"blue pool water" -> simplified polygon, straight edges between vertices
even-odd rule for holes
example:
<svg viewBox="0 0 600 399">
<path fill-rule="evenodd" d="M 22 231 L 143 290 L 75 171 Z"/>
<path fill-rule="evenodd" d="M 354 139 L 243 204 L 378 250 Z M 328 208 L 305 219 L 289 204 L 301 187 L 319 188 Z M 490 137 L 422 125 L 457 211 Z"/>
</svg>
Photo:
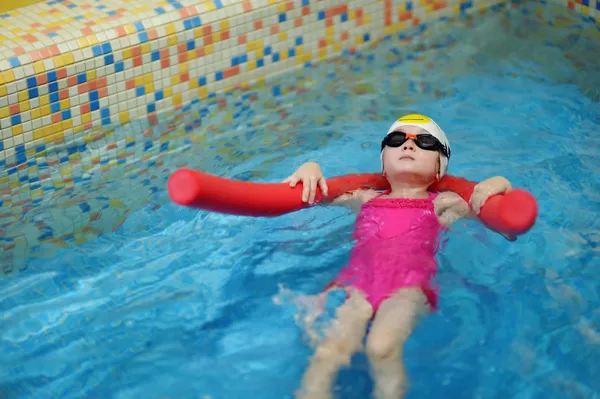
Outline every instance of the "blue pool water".
<svg viewBox="0 0 600 399">
<path fill-rule="evenodd" d="M 178 151 L 167 153 L 152 174 L 156 187 L 147 201 L 130 210 L 120 227 L 84 244 L 70 244 L 45 256 L 31 254 L 26 270 L 0 278 L 0 398 L 212 398 L 291 398 L 312 352 L 298 318 L 311 309 L 302 306 L 331 279 L 347 259 L 354 216 L 346 210 L 317 207 L 272 219 L 234 217 L 181 208 L 169 203 L 164 184 L 170 172 L 182 164 L 229 177 L 279 182 L 306 160 L 319 160 L 327 176 L 378 170 L 378 143 L 392 120 L 411 111 L 432 115 L 447 132 L 454 150 L 449 172 L 475 181 L 499 174 L 533 193 L 539 201 L 540 215 L 535 228 L 512 244 L 472 221 L 455 224 L 439 257 L 440 310 L 423 321 L 408 344 L 405 357 L 412 382 L 411 398 L 600 398 L 600 272 L 598 257 L 600 250 L 600 121 L 598 56 L 600 43 L 595 27 L 572 17 L 547 16 L 551 24 L 536 16 L 537 4 L 513 11 L 510 19 L 501 13 L 490 15 L 481 22 L 461 21 L 434 27 L 409 43 L 393 38 L 368 51 L 280 77 L 257 95 L 260 101 L 241 104 L 241 112 L 229 121 L 225 110 L 210 106 L 208 138 L 199 127 Z M 342 371 L 336 383 L 336 398 L 367 398 L 372 388 L 364 355 L 356 355 L 351 367 Z M 127 198 L 147 186 L 136 179 L 119 178 L 118 168 L 104 189 Z M 201 114 L 202 103 L 185 112 Z"/>
</svg>

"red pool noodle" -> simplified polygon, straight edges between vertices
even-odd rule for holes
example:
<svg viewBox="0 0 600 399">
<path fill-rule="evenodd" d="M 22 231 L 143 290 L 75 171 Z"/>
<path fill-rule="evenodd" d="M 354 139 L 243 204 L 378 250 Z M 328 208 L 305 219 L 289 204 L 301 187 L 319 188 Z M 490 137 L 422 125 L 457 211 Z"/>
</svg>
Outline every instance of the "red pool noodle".
<svg viewBox="0 0 600 399">
<path fill-rule="evenodd" d="M 222 213 L 235 215 L 261 217 L 262 216 L 273 217 L 296 211 L 311 206 L 301 200 L 302 183 L 291 189 L 287 183 L 264 183 L 248 182 L 229 179 L 182 167 L 171 175 L 168 182 L 168 192 L 171 200 L 180 205 Z M 532 227 L 537 217 L 537 202 L 529 192 L 519 189 L 514 189 L 507 194 L 491 196 L 480 211 L 479 218 L 488 226 L 496 231 L 516 236 L 524 233 Z M 382 175 L 374 173 L 366 173 L 327 178 L 329 191 L 328 198 L 332 199 L 347 192 L 362 188 L 370 188 L 381 190 L 389 188 L 389 183 Z M 444 176 L 440 181 L 430 187 L 431 192 L 451 191 L 457 193 L 468 202 L 476 183 L 459 177 Z M 317 189 L 315 204 L 324 199 L 319 188 Z"/>
</svg>

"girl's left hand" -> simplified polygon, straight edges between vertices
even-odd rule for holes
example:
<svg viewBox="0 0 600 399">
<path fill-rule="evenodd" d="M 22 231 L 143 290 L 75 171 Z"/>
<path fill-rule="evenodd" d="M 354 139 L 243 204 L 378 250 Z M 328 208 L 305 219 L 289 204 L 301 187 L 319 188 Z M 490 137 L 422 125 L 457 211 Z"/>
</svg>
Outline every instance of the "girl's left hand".
<svg viewBox="0 0 600 399">
<path fill-rule="evenodd" d="M 479 214 L 482 207 L 488 199 L 490 197 L 497 194 L 503 194 L 512 190 L 512 185 L 507 179 L 501 176 L 497 176 L 485 180 L 482 182 L 476 185 L 470 199 L 470 205 L 473 211 L 477 214 Z M 499 233 L 501 234 L 510 241 L 515 241 L 516 237 L 503 233 Z"/>
</svg>

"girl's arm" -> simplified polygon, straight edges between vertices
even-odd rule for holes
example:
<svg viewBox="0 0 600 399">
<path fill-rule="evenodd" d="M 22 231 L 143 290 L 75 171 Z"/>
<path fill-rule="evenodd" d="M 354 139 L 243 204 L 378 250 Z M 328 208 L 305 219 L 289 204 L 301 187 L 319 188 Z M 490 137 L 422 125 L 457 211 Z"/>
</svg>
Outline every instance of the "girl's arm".
<svg viewBox="0 0 600 399">
<path fill-rule="evenodd" d="M 322 203 L 325 205 L 329 205 L 340 206 L 352 209 L 356 212 L 360 211 L 360 206 L 376 196 L 378 192 L 374 190 L 356 190 L 337 197 L 331 201 Z"/>
</svg>

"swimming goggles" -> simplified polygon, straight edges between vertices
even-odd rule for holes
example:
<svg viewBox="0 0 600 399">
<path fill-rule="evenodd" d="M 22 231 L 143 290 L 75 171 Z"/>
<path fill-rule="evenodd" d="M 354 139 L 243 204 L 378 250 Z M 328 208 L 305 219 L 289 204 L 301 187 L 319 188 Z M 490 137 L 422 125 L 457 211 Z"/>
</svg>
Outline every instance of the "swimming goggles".
<svg viewBox="0 0 600 399">
<path fill-rule="evenodd" d="M 394 147 L 399 147 L 405 143 L 408 139 L 412 139 L 418 147 L 424 150 L 439 151 L 449 159 L 448 149 L 434 136 L 428 133 L 415 135 L 415 134 L 395 131 L 390 133 L 383 139 L 381 147 L 382 152 L 385 146 Z"/>
</svg>

